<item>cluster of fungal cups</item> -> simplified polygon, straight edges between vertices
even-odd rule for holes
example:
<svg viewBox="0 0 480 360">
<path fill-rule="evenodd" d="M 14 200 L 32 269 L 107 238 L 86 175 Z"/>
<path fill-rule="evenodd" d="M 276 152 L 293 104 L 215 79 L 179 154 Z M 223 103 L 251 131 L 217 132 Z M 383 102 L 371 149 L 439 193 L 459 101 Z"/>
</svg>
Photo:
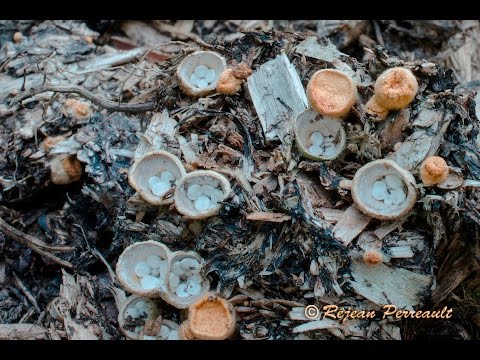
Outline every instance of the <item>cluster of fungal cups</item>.
<svg viewBox="0 0 480 360">
<path fill-rule="evenodd" d="M 132 244 L 126 248 L 119 258 L 116 268 L 117 276 L 122 286 L 130 292 L 149 298 L 159 297 L 177 308 L 185 308 L 209 289 L 209 281 L 203 274 L 203 260 L 197 253 L 180 251 L 172 252 L 164 244 L 154 241 L 146 241 Z"/>
</svg>

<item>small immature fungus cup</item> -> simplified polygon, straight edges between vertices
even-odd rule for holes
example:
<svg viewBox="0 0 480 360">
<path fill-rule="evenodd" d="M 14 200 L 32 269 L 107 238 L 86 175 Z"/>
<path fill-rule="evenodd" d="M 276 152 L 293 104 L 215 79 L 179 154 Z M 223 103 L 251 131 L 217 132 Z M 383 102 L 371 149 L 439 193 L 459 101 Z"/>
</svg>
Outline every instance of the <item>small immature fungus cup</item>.
<svg viewBox="0 0 480 360">
<path fill-rule="evenodd" d="M 164 205 L 173 203 L 174 199 L 173 194 L 174 189 L 182 177 L 186 175 L 185 169 L 179 158 L 168 152 L 159 150 L 146 153 L 140 158 L 136 160 L 130 169 L 128 177 L 130 185 L 137 191 L 144 200 L 153 205 Z"/>
<path fill-rule="evenodd" d="M 180 324 L 178 331 L 180 340 L 197 340 L 193 334 L 191 333 L 188 320 L 185 320 L 184 322 Z"/>
<path fill-rule="evenodd" d="M 187 308 L 195 301 L 209 291 L 209 281 L 203 274 L 203 266 L 204 260 L 196 252 L 190 251 L 188 252 L 180 251 L 173 253 L 170 263 L 170 271 L 167 280 L 167 288 L 162 297 L 168 303 L 180 309 Z"/>
<path fill-rule="evenodd" d="M 364 262 L 368 265 L 372 265 L 373 266 L 382 263 L 383 259 L 382 253 L 379 250 L 375 249 L 371 249 L 364 252 L 363 257 Z"/>
<path fill-rule="evenodd" d="M 311 108 L 315 111 L 323 115 L 331 117 L 343 117 L 347 115 L 357 100 L 357 88 L 355 83 L 346 73 L 332 69 L 324 69 L 318 71 L 313 74 L 307 86 L 307 95 Z"/>
<path fill-rule="evenodd" d="M 176 73 L 179 80 L 179 84 L 183 92 L 190 96 L 198 97 L 205 96 L 215 91 L 219 77 L 227 67 L 225 59 L 222 56 L 215 52 L 207 51 L 197 51 L 187 56 L 179 65 Z"/>
<path fill-rule="evenodd" d="M 384 120 L 388 114 L 389 110 L 399 110 L 407 107 L 412 102 L 416 95 L 418 90 L 418 83 L 416 78 L 411 71 L 405 68 L 395 67 L 385 71 L 376 79 L 374 90 L 374 94 L 370 100 L 366 103 L 366 112 L 379 120 Z"/>
<path fill-rule="evenodd" d="M 310 110 L 306 110 L 297 116 L 294 127 L 295 128 L 296 144 L 303 156 L 310 159 L 318 161 L 326 161 L 335 159 L 342 153 L 346 146 L 346 135 L 340 120 L 320 115 Z"/>
<path fill-rule="evenodd" d="M 50 161 L 51 179 L 52 183 L 59 185 L 64 185 L 79 181 L 83 173 L 83 167 L 80 161 L 73 155 L 62 154 L 56 156 Z"/>
<path fill-rule="evenodd" d="M 118 317 L 118 323 L 123 334 L 129 339 L 136 340 L 140 340 L 144 337 L 143 333 L 144 327 L 146 321 L 156 319 L 160 313 L 160 311 L 156 303 L 150 299 L 142 297 L 138 295 L 132 295 L 125 300 L 120 307 Z"/>
<path fill-rule="evenodd" d="M 405 215 L 413 208 L 417 197 L 415 180 L 412 174 L 391 160 L 383 159 L 370 162 L 365 165 L 356 172 L 352 182 L 352 197 L 360 211 L 373 218 L 384 220 L 391 220 L 399 218 Z"/>
<path fill-rule="evenodd" d="M 189 307 L 188 322 L 189 320 L 189 328 L 194 337 L 201 340 L 222 340 L 230 338 L 234 334 L 236 326 L 236 315 L 232 305 L 226 300 L 214 294 L 210 293 L 202 297 Z"/>
<path fill-rule="evenodd" d="M 240 63 L 234 67 L 225 70 L 220 76 L 218 80 L 216 89 L 218 93 L 228 95 L 233 95 L 239 92 L 241 88 L 243 81 L 247 79 L 252 73 L 251 69 L 248 65 L 244 63 Z"/>
<path fill-rule="evenodd" d="M 183 177 L 179 182 L 175 191 L 175 206 L 180 213 L 191 219 L 203 219 L 217 214 L 221 208 L 223 202 L 231 192 L 231 187 L 227 178 L 216 172 L 208 170 L 198 170 L 190 173 Z"/>
<path fill-rule="evenodd" d="M 446 180 L 449 174 L 449 167 L 445 160 L 441 157 L 437 156 L 431 156 L 424 161 L 420 167 L 420 177 L 424 185 L 428 186 L 432 186 L 440 183 Z"/>
<path fill-rule="evenodd" d="M 164 245 L 155 241 L 136 242 L 127 247 L 119 257 L 116 267 L 116 271 L 117 277 L 122 286 L 128 291 L 146 297 L 157 297 L 166 291 L 166 282 L 169 274 L 171 253 L 169 249 Z"/>
</svg>

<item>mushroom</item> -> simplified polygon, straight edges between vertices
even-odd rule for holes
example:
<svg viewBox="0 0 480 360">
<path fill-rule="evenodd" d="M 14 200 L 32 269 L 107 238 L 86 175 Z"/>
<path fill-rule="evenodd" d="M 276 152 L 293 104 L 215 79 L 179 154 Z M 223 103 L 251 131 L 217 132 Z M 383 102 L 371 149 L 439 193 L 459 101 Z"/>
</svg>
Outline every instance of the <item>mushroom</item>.
<svg viewBox="0 0 480 360">
<path fill-rule="evenodd" d="M 127 291 L 141 295 L 145 297 L 159 297 L 166 289 L 166 282 L 169 272 L 170 259 L 172 255 L 171 251 L 164 245 L 156 241 L 144 241 L 135 243 L 127 247 L 120 256 L 116 265 L 116 272 L 118 280 Z"/>
<path fill-rule="evenodd" d="M 191 251 L 186 252 L 182 251 L 177 251 L 172 254 L 169 268 L 170 270 L 167 278 L 166 289 L 162 296 L 163 299 L 170 304 L 180 309 L 188 308 L 192 303 L 209 291 L 210 282 L 203 274 L 203 265 L 204 261 L 200 255 L 195 252 Z"/>
<path fill-rule="evenodd" d="M 222 203 L 231 191 L 231 187 L 227 178 L 216 172 L 209 170 L 198 170 L 190 173 L 183 177 L 179 182 L 175 191 L 175 206 L 180 213 L 191 219 L 203 219 L 217 214 L 222 207 Z"/>
<path fill-rule="evenodd" d="M 238 93 L 244 80 L 248 78 L 252 74 L 252 70 L 248 65 L 244 63 L 240 63 L 233 68 L 230 68 L 223 71 L 218 80 L 216 89 L 218 93 L 228 95 L 232 95 Z"/>
<path fill-rule="evenodd" d="M 318 71 L 313 74 L 307 86 L 307 95 L 311 108 L 322 115 L 333 117 L 343 117 L 347 115 L 357 100 L 357 87 L 353 80 L 345 73 L 341 71 L 332 69 L 324 69 Z"/>
<path fill-rule="evenodd" d="M 187 95 L 197 97 L 205 96 L 215 91 L 219 77 L 226 68 L 227 67 L 225 59 L 216 52 L 206 51 L 197 51 L 185 57 L 178 67 L 176 73 L 179 80 L 179 84 L 181 88 Z"/>
<path fill-rule="evenodd" d="M 153 300 L 136 295 L 132 295 L 124 301 L 119 310 L 118 317 L 118 321 L 120 329 L 125 336 L 129 339 L 136 340 L 141 340 L 143 337 L 143 333 L 145 322 L 149 320 L 156 320 L 161 311 Z"/>
<path fill-rule="evenodd" d="M 180 340 L 179 331 L 179 325 L 176 323 L 170 320 L 162 320 L 160 330 L 157 336 L 160 340 Z"/>
<path fill-rule="evenodd" d="M 407 107 L 414 99 L 418 90 L 418 83 L 416 78 L 410 70 L 400 67 L 394 67 L 383 72 L 376 80 L 374 88 L 375 92 L 371 99 L 365 104 L 366 112 L 378 120 L 384 120 L 388 114 L 389 110 L 399 110 Z"/>
<path fill-rule="evenodd" d="M 370 162 L 363 166 L 356 172 L 352 182 L 352 187 L 351 191 L 353 200 L 361 211 L 370 217 L 382 220 L 390 220 L 399 218 L 405 215 L 413 208 L 417 197 L 415 180 L 412 174 L 391 160 L 383 159 Z"/>
<path fill-rule="evenodd" d="M 223 340 L 229 338 L 234 334 L 236 326 L 236 314 L 230 302 L 212 293 L 208 293 L 189 307 L 188 315 L 189 329 L 192 335 L 196 338 L 202 340 Z"/>
<path fill-rule="evenodd" d="M 65 185 L 80 180 L 83 173 L 83 167 L 80 161 L 76 157 L 75 155 L 61 154 L 52 158 L 50 162 L 51 178 L 52 183 L 59 185 Z"/>
<path fill-rule="evenodd" d="M 437 156 L 430 156 L 421 164 L 420 169 L 420 177 L 422 181 L 425 186 L 432 186 L 441 183 L 446 180 L 449 175 L 449 167 L 445 160 L 441 157 Z"/>
<path fill-rule="evenodd" d="M 163 205 L 170 204 L 174 201 L 172 189 L 176 186 L 178 182 L 186 173 L 184 166 L 176 156 L 168 152 L 160 150 L 156 150 L 145 154 L 134 162 L 129 171 L 128 178 L 130 184 L 140 195 L 147 202 L 154 205 Z"/>
<path fill-rule="evenodd" d="M 188 319 L 181 323 L 178 330 L 180 340 L 197 340 L 193 334 L 191 332 L 189 326 L 189 321 Z"/>
<path fill-rule="evenodd" d="M 379 264 L 383 262 L 383 256 L 382 252 L 377 249 L 369 249 L 363 253 L 363 259 L 366 264 L 374 266 Z"/>
<path fill-rule="evenodd" d="M 346 144 L 346 134 L 339 119 L 319 115 L 308 109 L 298 115 L 295 122 L 295 126 L 296 144 L 303 156 L 318 161 L 323 161 L 332 160 L 338 157 L 344 151 Z"/>
</svg>

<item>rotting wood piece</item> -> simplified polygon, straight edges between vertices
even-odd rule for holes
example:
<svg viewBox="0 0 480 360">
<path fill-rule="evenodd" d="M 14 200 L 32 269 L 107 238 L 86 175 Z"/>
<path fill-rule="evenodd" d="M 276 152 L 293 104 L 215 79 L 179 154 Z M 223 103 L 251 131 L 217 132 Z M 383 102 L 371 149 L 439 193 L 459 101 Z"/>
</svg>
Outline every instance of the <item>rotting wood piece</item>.
<svg viewBox="0 0 480 360">
<path fill-rule="evenodd" d="M 267 141 L 278 139 L 283 143 L 291 142 L 291 132 L 294 118 L 308 107 L 308 103 L 304 89 L 297 72 L 284 53 L 274 59 L 263 64 L 247 79 L 248 88 Z"/>
</svg>

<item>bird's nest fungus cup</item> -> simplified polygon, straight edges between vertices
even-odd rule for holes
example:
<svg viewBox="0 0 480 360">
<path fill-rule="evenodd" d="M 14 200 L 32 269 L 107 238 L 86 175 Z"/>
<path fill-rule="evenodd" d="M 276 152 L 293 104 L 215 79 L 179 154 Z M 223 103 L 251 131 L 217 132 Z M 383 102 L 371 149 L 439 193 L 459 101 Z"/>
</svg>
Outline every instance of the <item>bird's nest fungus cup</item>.
<svg viewBox="0 0 480 360">
<path fill-rule="evenodd" d="M 207 278 L 204 276 L 203 269 L 204 260 L 196 252 L 190 251 L 186 252 L 182 251 L 178 251 L 173 254 L 170 263 L 170 271 L 168 275 L 166 291 L 162 295 L 163 299 L 170 304 L 180 309 L 188 308 L 194 302 L 208 292 L 210 284 Z"/>
<path fill-rule="evenodd" d="M 126 337 L 126 338 L 134 340 L 141 340 L 143 337 L 143 333 L 145 322 L 149 320 L 155 320 L 161 312 L 157 305 L 153 300 L 136 295 L 132 295 L 125 300 L 120 307 L 118 317 L 118 322 L 121 330 Z"/>
<path fill-rule="evenodd" d="M 127 247 L 119 257 L 116 267 L 116 271 L 117 277 L 122 286 L 129 292 L 151 298 L 160 296 L 166 289 L 166 280 L 169 273 L 170 261 L 172 254 L 166 246 L 156 241 L 144 241 L 135 243 Z"/>
<path fill-rule="evenodd" d="M 391 160 L 381 159 L 366 164 L 357 171 L 352 182 L 352 198 L 362 212 L 373 218 L 384 220 L 390 220 L 399 218 L 405 215 L 413 208 L 417 197 L 415 180 L 412 174 Z"/>
<path fill-rule="evenodd" d="M 128 177 L 130 185 L 137 191 L 144 200 L 153 205 L 162 205 L 171 204 L 174 200 L 173 192 L 178 182 L 186 173 L 184 166 L 176 156 L 166 151 L 159 150 L 148 152 L 134 162 L 130 169 Z"/>
<path fill-rule="evenodd" d="M 355 82 L 344 72 L 332 69 L 324 69 L 318 71 L 313 74 L 307 86 L 307 97 L 312 109 L 322 115 L 333 117 L 345 117 L 350 111 L 352 107 L 357 101 L 357 88 Z"/>
<path fill-rule="evenodd" d="M 217 214 L 222 206 L 222 202 L 227 198 L 231 191 L 231 187 L 227 178 L 216 172 L 208 170 L 198 170 L 190 173 L 183 177 L 179 182 L 175 191 L 175 205 L 178 211 L 185 216 L 191 219 L 203 219 Z"/>
<path fill-rule="evenodd" d="M 212 293 L 206 294 L 189 307 L 188 322 L 190 332 L 196 339 L 205 340 L 222 340 L 230 338 L 234 334 L 236 326 L 236 315 L 232 305 L 226 300 Z"/>
<path fill-rule="evenodd" d="M 342 120 L 320 115 L 310 110 L 306 110 L 297 116 L 295 123 L 295 133 L 297 146 L 302 154 L 307 158 L 318 161 L 326 161 L 335 159 L 342 153 L 346 145 L 346 135 L 341 123 Z"/>
<path fill-rule="evenodd" d="M 207 51 L 198 51 L 189 55 L 181 62 L 177 68 L 177 75 L 180 87 L 187 95 L 197 97 L 205 96 L 215 91 L 219 77 L 227 67 L 226 60 L 222 56 L 215 52 Z"/>
</svg>

